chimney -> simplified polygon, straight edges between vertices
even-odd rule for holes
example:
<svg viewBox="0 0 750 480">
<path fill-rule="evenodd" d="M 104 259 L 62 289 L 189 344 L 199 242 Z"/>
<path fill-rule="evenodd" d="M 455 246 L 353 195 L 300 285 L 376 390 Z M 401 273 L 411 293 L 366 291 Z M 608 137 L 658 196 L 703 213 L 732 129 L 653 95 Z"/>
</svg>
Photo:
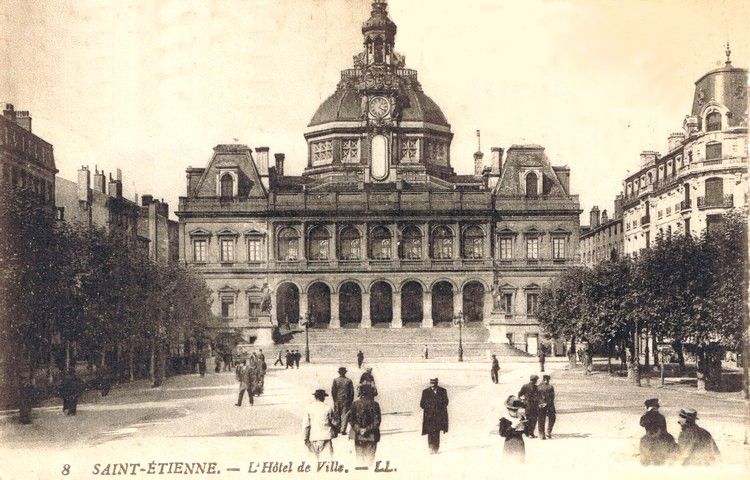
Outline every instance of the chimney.
<svg viewBox="0 0 750 480">
<path fill-rule="evenodd" d="M 103 171 L 100 172 L 95 166 L 94 181 L 94 185 L 93 189 L 98 192 L 105 193 L 106 195 L 106 177 Z"/>
<path fill-rule="evenodd" d="M 122 198 L 122 186 L 121 179 L 113 179 L 110 174 L 108 189 L 109 196 L 116 198 Z M 120 174 L 119 169 L 117 169 L 118 175 Z"/>
<path fill-rule="evenodd" d="M 595 206 L 591 209 L 590 214 L 590 228 L 593 229 L 599 227 L 600 223 L 599 210 L 598 206 Z"/>
<path fill-rule="evenodd" d="M 685 137 L 684 133 L 680 132 L 673 132 L 668 137 L 668 152 L 673 150 L 680 146 Z"/>
<path fill-rule="evenodd" d="M 654 165 L 659 156 L 658 152 L 645 150 L 641 152 L 640 157 L 640 168 L 645 168 Z"/>
<path fill-rule="evenodd" d="M 269 159 L 269 147 L 258 147 L 255 149 L 256 155 L 256 166 L 260 175 L 268 175 Z"/>
<path fill-rule="evenodd" d="M 122 181 L 122 173 L 120 169 L 118 167 L 116 170 L 116 180 L 121 183 Z"/>
<path fill-rule="evenodd" d="M 622 219 L 623 217 L 623 196 L 622 194 L 618 194 L 615 199 L 614 202 L 614 218 L 617 219 Z"/>
<path fill-rule="evenodd" d="M 694 116 L 686 116 L 683 124 L 683 128 L 687 138 L 697 131 L 698 131 L 699 123 L 698 117 Z"/>
<path fill-rule="evenodd" d="M 570 195 L 570 168 L 566 166 L 554 166 L 553 169 L 561 183 L 562 186 L 566 194 Z"/>
<path fill-rule="evenodd" d="M 605 224 L 607 223 L 609 219 L 608 216 L 607 211 L 608 210 L 604 209 L 601 214 L 601 224 Z"/>
<path fill-rule="evenodd" d="M 284 168 L 285 154 L 281 153 L 277 153 L 273 156 L 275 157 L 275 163 L 278 177 L 279 176 L 284 176 Z"/>
<path fill-rule="evenodd" d="M 502 173 L 502 161 L 503 157 L 504 149 L 499 147 L 491 147 L 491 165 L 492 173 L 499 175 Z"/>
<path fill-rule="evenodd" d="M 90 173 L 87 166 L 83 166 L 78 170 L 77 181 L 78 201 L 89 203 L 90 177 Z"/>
<path fill-rule="evenodd" d="M 141 205 L 144 206 L 149 206 L 153 201 L 153 196 L 151 195 L 145 194 L 141 196 Z"/>
<path fill-rule="evenodd" d="M 16 111 L 16 123 L 20 126 L 26 130 L 31 133 L 32 129 L 32 119 L 30 115 L 29 111 Z"/>
<path fill-rule="evenodd" d="M 3 116 L 7 119 L 14 122 L 16 121 L 16 112 L 15 112 L 13 104 L 6 104 L 3 112 Z"/>
<path fill-rule="evenodd" d="M 206 169 L 189 167 L 186 169 L 187 183 L 187 196 L 192 196 L 194 193 L 198 183 L 203 174 Z"/>
<path fill-rule="evenodd" d="M 483 166 L 483 153 L 480 151 L 478 151 L 474 153 L 474 175 L 477 176 L 482 176 Z"/>
</svg>

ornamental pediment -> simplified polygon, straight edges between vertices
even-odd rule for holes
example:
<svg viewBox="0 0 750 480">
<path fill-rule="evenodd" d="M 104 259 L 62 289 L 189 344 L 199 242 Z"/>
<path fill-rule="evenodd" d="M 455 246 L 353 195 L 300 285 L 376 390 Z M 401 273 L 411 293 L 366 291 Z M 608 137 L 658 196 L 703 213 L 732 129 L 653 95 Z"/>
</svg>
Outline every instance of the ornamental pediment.
<svg viewBox="0 0 750 480">
<path fill-rule="evenodd" d="M 201 228 L 196 228 L 187 233 L 189 234 L 188 235 L 192 237 L 207 237 L 212 235 L 213 234 L 209 231 Z"/>
<path fill-rule="evenodd" d="M 238 232 L 229 228 L 224 228 L 216 232 L 216 236 L 235 236 L 235 237 L 239 235 Z"/>
</svg>

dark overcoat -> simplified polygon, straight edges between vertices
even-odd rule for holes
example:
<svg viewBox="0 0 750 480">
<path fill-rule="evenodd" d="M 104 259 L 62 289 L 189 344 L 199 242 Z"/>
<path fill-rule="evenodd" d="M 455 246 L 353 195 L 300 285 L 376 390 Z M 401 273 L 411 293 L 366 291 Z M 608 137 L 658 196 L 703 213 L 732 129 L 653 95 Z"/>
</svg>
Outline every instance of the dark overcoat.
<svg viewBox="0 0 750 480">
<path fill-rule="evenodd" d="M 447 412 L 448 401 L 447 390 L 437 385 L 435 388 L 431 387 L 423 390 L 420 403 L 420 406 L 423 410 L 422 435 L 441 431 L 448 432 L 448 410 Z"/>
</svg>

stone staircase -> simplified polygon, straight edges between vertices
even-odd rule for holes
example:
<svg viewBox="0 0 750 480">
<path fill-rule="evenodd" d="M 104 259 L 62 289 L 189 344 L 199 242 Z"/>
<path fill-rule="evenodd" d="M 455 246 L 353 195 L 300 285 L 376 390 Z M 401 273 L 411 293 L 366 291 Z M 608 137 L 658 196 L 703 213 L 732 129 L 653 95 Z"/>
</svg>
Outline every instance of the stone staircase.
<svg viewBox="0 0 750 480">
<path fill-rule="evenodd" d="M 358 350 L 362 350 L 367 361 L 417 361 L 422 359 L 424 346 L 429 347 L 429 360 L 442 361 L 455 361 L 458 356 L 459 329 L 450 325 L 437 325 L 432 328 L 380 328 L 376 326 L 369 329 L 350 328 L 328 329 L 309 328 L 310 357 L 315 363 L 326 362 L 354 361 Z M 530 355 L 507 344 L 490 343 L 488 329 L 481 325 L 463 327 L 463 348 L 465 361 L 488 361 L 490 355 L 527 357 Z M 296 349 L 303 353 L 305 348 L 305 330 L 295 330 L 290 340 L 277 346 L 284 349 Z"/>
</svg>

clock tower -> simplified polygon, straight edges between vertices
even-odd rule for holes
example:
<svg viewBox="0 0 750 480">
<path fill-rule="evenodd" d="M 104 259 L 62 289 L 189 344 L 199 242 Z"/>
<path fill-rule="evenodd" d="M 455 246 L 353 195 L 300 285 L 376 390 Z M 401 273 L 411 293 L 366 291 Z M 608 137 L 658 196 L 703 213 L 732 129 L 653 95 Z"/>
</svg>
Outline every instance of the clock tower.
<svg viewBox="0 0 750 480">
<path fill-rule="evenodd" d="M 394 50 L 397 25 L 388 17 L 386 0 L 373 0 L 370 18 L 362 25 L 363 50 L 353 58 L 353 68 L 342 71 L 337 91 L 323 103 L 313 117 L 305 134 L 309 148 L 308 164 L 304 173 L 310 186 L 334 183 L 343 187 L 347 185 L 358 188 L 371 183 L 427 184 L 450 179 L 454 174 L 450 164 L 450 144 L 452 137 L 450 127 L 441 110 L 423 91 L 417 79 L 417 71 L 405 68 L 405 58 Z"/>
</svg>

